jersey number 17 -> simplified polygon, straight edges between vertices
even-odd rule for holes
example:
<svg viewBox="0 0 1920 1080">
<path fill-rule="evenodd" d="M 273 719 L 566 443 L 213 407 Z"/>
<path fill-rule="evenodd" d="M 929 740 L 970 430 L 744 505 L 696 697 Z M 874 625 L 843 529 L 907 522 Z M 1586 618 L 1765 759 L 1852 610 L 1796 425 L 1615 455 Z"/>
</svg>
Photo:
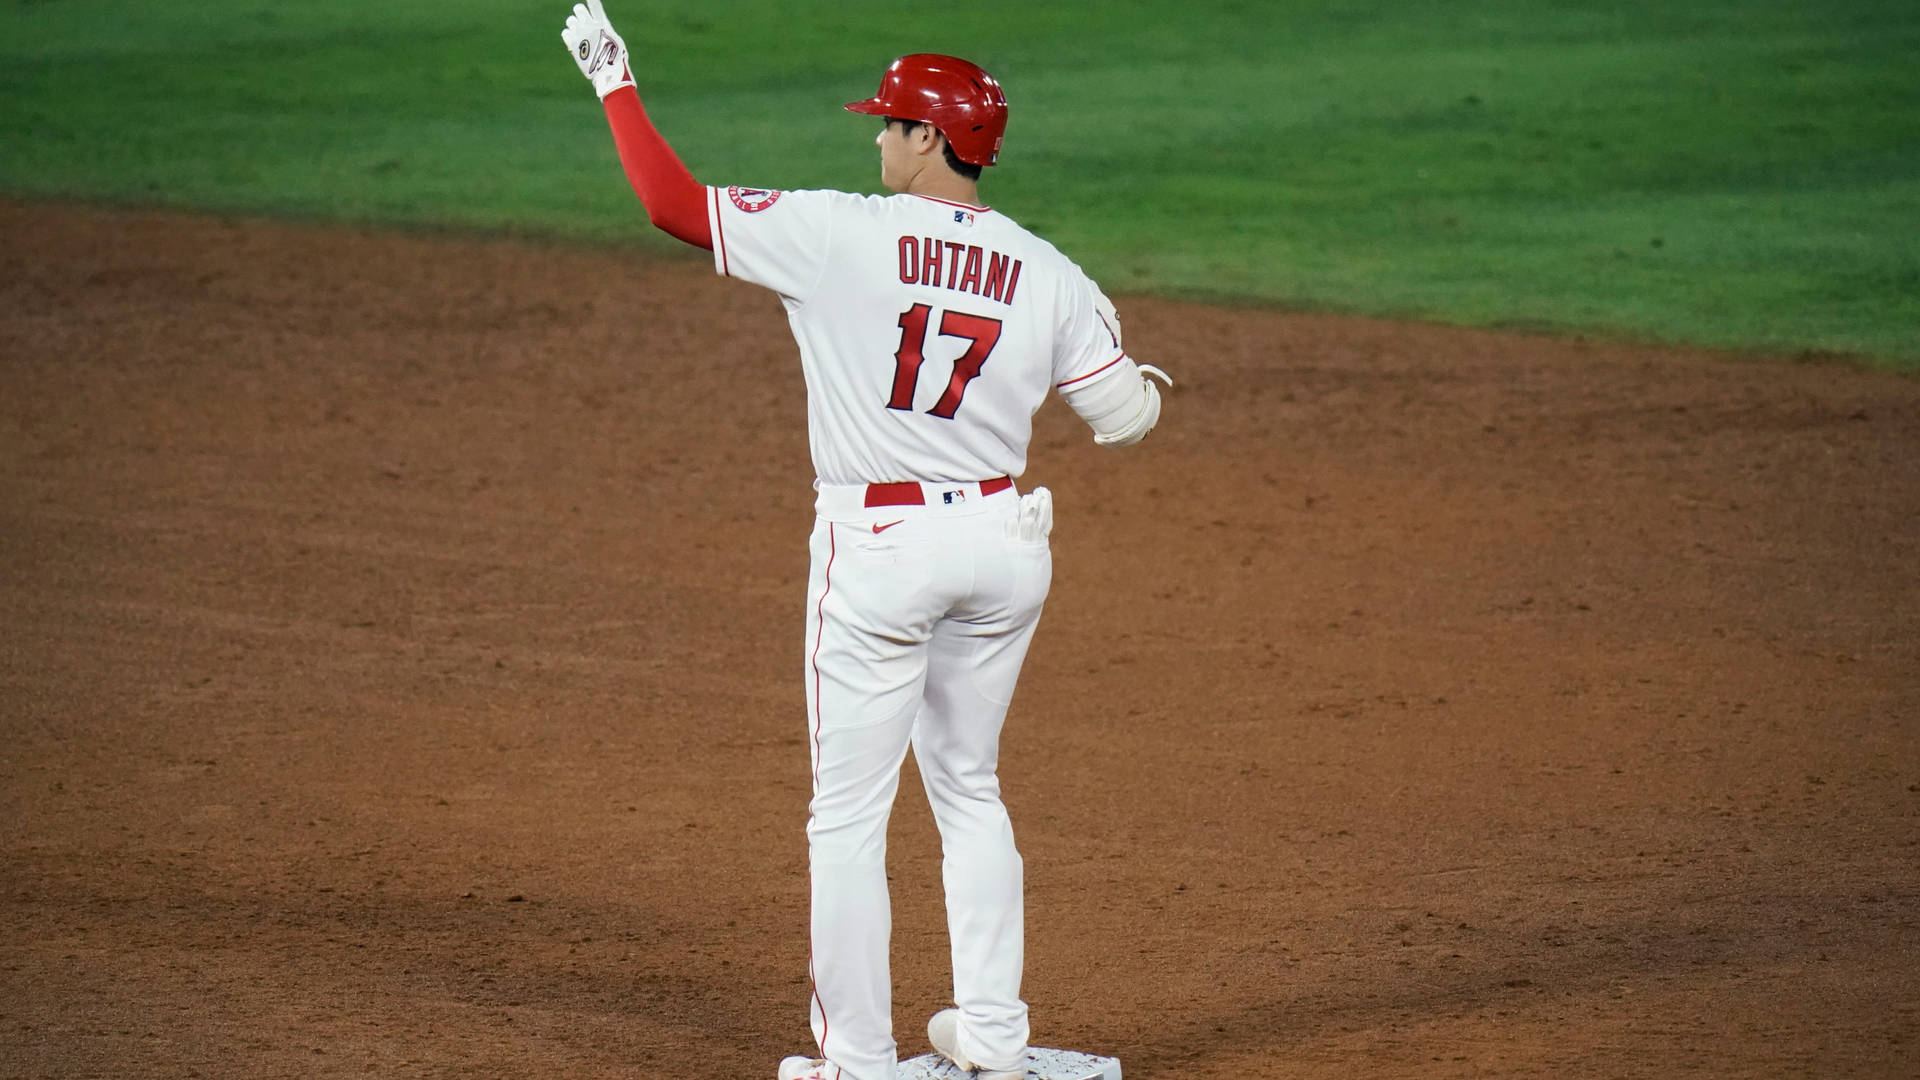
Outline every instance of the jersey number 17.
<svg viewBox="0 0 1920 1080">
<path fill-rule="evenodd" d="M 953 419 L 969 383 L 980 374 L 1002 331 L 1002 320 L 945 310 L 941 316 L 939 331 L 941 335 L 968 340 L 970 347 L 955 361 L 952 374 L 944 391 L 927 413 L 945 419 Z M 898 324 L 902 332 L 899 346 L 894 356 L 896 367 L 888 409 L 912 411 L 932 307 L 917 303 L 899 317 Z"/>
</svg>

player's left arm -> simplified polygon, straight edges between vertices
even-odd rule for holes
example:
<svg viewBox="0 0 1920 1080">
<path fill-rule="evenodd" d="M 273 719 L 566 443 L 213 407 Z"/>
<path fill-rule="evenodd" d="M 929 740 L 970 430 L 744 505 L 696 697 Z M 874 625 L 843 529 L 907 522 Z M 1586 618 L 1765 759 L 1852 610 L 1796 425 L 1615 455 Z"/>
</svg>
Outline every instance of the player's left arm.
<svg viewBox="0 0 1920 1080">
<path fill-rule="evenodd" d="M 561 35 L 582 74 L 591 81 L 603 103 L 623 168 L 654 226 L 688 243 L 711 251 L 713 245 L 706 205 L 706 189 L 697 182 L 647 116 L 634 85 L 627 46 L 608 20 L 599 0 L 575 4 Z"/>
<path fill-rule="evenodd" d="M 1076 296 L 1071 306 L 1078 316 L 1063 324 L 1060 346 L 1068 356 L 1067 371 L 1081 370 L 1060 382 L 1055 389 L 1073 410 L 1093 429 L 1096 443 L 1107 446 L 1130 445 L 1143 439 L 1157 424 L 1161 410 L 1160 388 L 1146 375 L 1151 374 L 1171 387 L 1172 379 L 1155 366 L 1137 364 L 1124 350 L 1121 325 L 1113 303 L 1098 287 L 1086 281 L 1091 297 Z M 1086 309 L 1090 300 L 1091 317 Z"/>
</svg>

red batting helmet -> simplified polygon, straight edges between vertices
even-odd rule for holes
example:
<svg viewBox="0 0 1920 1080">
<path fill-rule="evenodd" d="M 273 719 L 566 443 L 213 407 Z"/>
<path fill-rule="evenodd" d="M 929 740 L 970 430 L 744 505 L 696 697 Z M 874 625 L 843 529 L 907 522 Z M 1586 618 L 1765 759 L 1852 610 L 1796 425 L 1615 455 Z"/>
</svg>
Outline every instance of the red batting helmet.
<svg viewBox="0 0 1920 1080">
<path fill-rule="evenodd" d="M 1007 121 L 1007 101 L 997 81 L 977 65 L 955 57 L 937 54 L 911 54 L 895 60 L 883 75 L 878 93 L 871 99 L 847 104 L 845 108 L 852 112 L 928 123 L 940 131 L 960 160 L 980 166 L 995 165 Z"/>
</svg>

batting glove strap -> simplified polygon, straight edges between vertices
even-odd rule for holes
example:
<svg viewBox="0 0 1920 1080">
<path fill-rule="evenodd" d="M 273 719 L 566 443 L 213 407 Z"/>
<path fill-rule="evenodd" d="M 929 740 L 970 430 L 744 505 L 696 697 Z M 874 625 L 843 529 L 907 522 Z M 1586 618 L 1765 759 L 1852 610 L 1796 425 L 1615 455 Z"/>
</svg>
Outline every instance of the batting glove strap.
<svg viewBox="0 0 1920 1080">
<path fill-rule="evenodd" d="M 598 0 L 590 0 L 586 3 L 575 4 L 561 35 L 583 76 L 589 79 L 602 99 L 621 87 L 634 85 L 628 61 L 628 50 L 619 34 L 613 30 Z"/>
</svg>

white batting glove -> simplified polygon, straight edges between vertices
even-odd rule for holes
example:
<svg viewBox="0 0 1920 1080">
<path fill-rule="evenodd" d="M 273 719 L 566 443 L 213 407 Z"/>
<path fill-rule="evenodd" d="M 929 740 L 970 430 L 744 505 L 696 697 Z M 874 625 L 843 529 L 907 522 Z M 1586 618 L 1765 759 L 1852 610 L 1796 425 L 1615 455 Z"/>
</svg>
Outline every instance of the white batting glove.
<svg viewBox="0 0 1920 1080">
<path fill-rule="evenodd" d="M 592 82 L 600 99 L 622 87 L 634 85 L 628 62 L 628 51 L 622 38 L 613 30 L 599 0 L 575 4 L 562 32 L 562 37 L 582 74 Z"/>
<path fill-rule="evenodd" d="M 1032 542 L 1043 542 L 1049 538 L 1053 523 L 1053 504 L 1050 490 L 1042 485 L 1020 497 L 1019 511 L 1014 521 L 1015 535 L 1021 539 Z"/>
</svg>

